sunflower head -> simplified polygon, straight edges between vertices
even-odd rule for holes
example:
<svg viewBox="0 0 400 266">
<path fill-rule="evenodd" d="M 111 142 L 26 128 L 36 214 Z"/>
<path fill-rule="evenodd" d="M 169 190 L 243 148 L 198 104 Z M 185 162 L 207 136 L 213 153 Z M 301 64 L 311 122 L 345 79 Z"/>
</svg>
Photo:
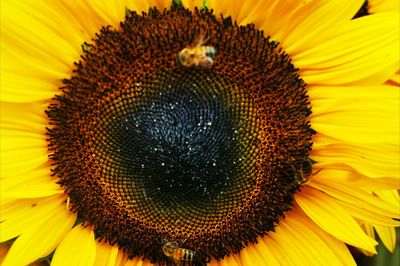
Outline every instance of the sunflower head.
<svg viewBox="0 0 400 266">
<path fill-rule="evenodd" d="M 210 8 L 197 9 L 201 1 L 178 1 L 169 8 L 170 1 L 94 1 L 60 1 L 39 1 L 33 6 L 27 1 L 6 1 L 2 17 L 1 62 L 2 101 L 0 114 L 2 143 L 1 164 L 1 206 L 0 241 L 13 241 L 3 266 L 26 265 L 40 258 L 51 259 L 54 265 L 96 265 L 101 264 L 120 265 L 152 262 L 161 265 L 278 265 L 283 264 L 354 265 L 354 260 L 345 244 L 359 248 L 370 254 L 375 252 L 374 228 L 389 249 L 395 248 L 393 227 L 398 226 L 399 197 L 398 193 L 399 153 L 398 111 L 399 104 L 398 89 L 386 82 L 398 67 L 399 27 L 392 21 L 399 16 L 393 12 L 378 14 L 374 1 L 368 1 L 367 12 L 376 14 L 357 19 L 352 19 L 364 1 L 248 1 L 234 5 L 227 1 L 206 1 Z M 135 11 L 124 10 L 126 3 Z"/>
<path fill-rule="evenodd" d="M 163 12 L 153 8 L 143 16 L 131 11 L 119 30 L 103 27 L 91 44 L 86 44 L 81 61 L 77 62 L 73 77 L 63 81 L 62 94 L 55 97 L 47 112 L 51 123 L 49 130 L 51 157 L 55 165 L 54 170 L 72 201 L 74 210 L 87 223 L 93 225 L 98 238 L 117 244 L 129 253 L 130 257 L 143 256 L 157 262 L 168 260 L 161 242 L 166 239 L 194 251 L 202 258 L 214 257 L 219 259 L 230 253 L 236 253 L 248 243 L 272 230 L 285 211 L 290 208 L 294 192 L 298 189 L 296 175 L 309 154 L 313 132 L 307 120 L 310 110 L 304 84 L 286 54 L 252 25 L 238 26 L 229 18 L 218 19 L 207 9 L 191 11 L 183 8 L 174 7 Z M 187 65 L 184 56 L 191 49 L 198 49 L 193 54 L 216 57 L 206 69 L 197 64 Z M 191 45 L 203 36 L 207 36 L 207 46 Z"/>
</svg>

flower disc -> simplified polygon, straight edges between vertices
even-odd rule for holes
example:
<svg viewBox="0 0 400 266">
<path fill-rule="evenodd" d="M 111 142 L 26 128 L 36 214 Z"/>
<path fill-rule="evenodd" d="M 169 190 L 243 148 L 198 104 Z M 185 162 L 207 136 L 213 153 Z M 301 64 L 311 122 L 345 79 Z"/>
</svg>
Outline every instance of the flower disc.
<svg viewBox="0 0 400 266">
<path fill-rule="evenodd" d="M 129 12 L 119 31 L 105 26 L 97 35 L 92 44 L 83 44 L 84 53 L 71 78 L 63 81 L 62 94 L 57 96 L 47 112 L 50 120 L 49 143 L 54 169 L 71 200 L 73 209 L 85 223 L 93 225 L 97 236 L 121 247 L 132 257 L 142 256 L 160 264 L 169 260 L 161 249 L 163 240 L 175 241 L 182 247 L 195 251 L 202 260 L 211 257 L 219 259 L 228 254 L 238 252 L 248 243 L 271 231 L 291 205 L 293 195 L 298 189 L 295 176 L 311 150 L 311 137 L 314 133 L 307 120 L 310 110 L 304 83 L 299 77 L 289 57 L 252 25 L 238 26 L 228 18 L 217 19 L 209 10 L 191 12 L 185 9 L 174 7 L 162 13 L 155 9 L 141 15 Z M 186 47 L 194 47 L 200 38 L 205 38 L 207 46 L 214 47 L 217 52 L 211 67 L 194 66 L 188 68 L 180 64 L 176 54 Z"/>
</svg>

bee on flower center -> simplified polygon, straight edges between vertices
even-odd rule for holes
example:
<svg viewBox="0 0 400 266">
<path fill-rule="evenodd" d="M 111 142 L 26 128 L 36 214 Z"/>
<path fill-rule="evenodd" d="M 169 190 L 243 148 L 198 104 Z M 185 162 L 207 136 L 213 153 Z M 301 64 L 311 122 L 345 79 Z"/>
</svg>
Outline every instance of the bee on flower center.
<svg viewBox="0 0 400 266">
<path fill-rule="evenodd" d="M 187 47 L 181 50 L 178 54 L 177 59 L 180 64 L 185 67 L 198 67 L 207 68 L 212 66 L 214 62 L 214 58 L 216 54 L 216 49 L 212 46 L 208 46 L 204 45 L 208 39 L 204 40 L 204 36 L 200 36 L 200 37 L 196 45 L 191 47 Z"/>
<path fill-rule="evenodd" d="M 199 255 L 195 251 L 184 248 L 179 247 L 178 243 L 165 240 L 163 240 L 162 250 L 165 256 L 169 257 L 177 266 L 190 265 L 206 265 L 206 264 L 205 260 L 201 259 Z"/>
<path fill-rule="evenodd" d="M 302 164 L 300 170 L 296 170 L 294 166 L 292 164 L 291 167 L 293 168 L 294 174 L 294 179 L 291 185 L 293 187 L 297 187 L 307 182 L 311 176 L 315 175 L 316 174 L 323 169 L 320 169 L 314 172 L 312 170 L 312 163 L 310 159 L 306 159 Z"/>
</svg>

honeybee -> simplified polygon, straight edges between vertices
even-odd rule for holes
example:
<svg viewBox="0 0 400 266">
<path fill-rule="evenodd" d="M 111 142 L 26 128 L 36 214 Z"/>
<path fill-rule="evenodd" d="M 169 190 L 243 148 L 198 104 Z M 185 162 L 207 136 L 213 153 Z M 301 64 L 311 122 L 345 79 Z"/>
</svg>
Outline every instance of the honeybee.
<svg viewBox="0 0 400 266">
<path fill-rule="evenodd" d="M 296 186 L 296 187 L 303 184 L 307 182 L 311 176 L 316 174 L 317 173 L 323 169 L 320 169 L 313 173 L 312 170 L 312 163 L 310 159 L 304 160 L 299 171 L 296 170 L 292 164 L 291 166 L 293 169 L 295 174 L 294 176 L 294 180 L 292 184 L 292 186 Z"/>
<path fill-rule="evenodd" d="M 187 47 L 181 50 L 177 55 L 177 59 L 180 64 L 185 67 L 198 67 L 207 68 L 211 66 L 214 62 L 213 58 L 215 57 L 216 53 L 216 49 L 212 46 L 206 46 L 204 45 L 208 39 L 204 40 L 203 36 L 200 37 L 197 43 L 194 47 Z"/>
<path fill-rule="evenodd" d="M 206 263 L 200 259 L 200 258 L 196 252 L 188 249 L 182 248 L 178 246 L 177 242 L 171 242 L 163 239 L 163 243 L 162 250 L 165 256 L 171 258 L 176 265 L 206 265 Z"/>
</svg>

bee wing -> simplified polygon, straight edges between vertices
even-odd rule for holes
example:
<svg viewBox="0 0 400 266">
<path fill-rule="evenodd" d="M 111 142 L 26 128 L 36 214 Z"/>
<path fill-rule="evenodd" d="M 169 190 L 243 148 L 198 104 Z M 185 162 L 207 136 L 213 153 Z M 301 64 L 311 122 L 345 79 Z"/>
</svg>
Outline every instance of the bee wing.
<svg viewBox="0 0 400 266">
<path fill-rule="evenodd" d="M 204 45 L 209 39 L 209 37 L 205 38 L 205 37 L 202 33 L 198 38 L 198 40 L 196 46 L 197 47 Z"/>
</svg>

